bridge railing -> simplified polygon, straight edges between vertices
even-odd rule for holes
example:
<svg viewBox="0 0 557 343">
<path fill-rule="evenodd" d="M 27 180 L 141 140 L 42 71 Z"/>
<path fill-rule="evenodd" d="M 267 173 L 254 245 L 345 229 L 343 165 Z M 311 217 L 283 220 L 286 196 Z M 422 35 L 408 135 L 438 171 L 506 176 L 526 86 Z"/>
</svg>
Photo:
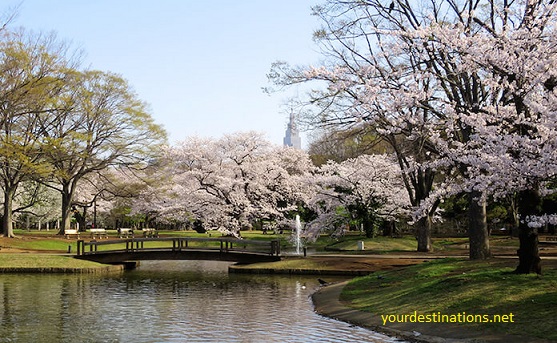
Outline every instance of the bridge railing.
<svg viewBox="0 0 557 343">
<path fill-rule="evenodd" d="M 164 251 L 173 251 L 200 250 L 219 251 L 223 253 L 232 252 L 244 252 L 265 254 L 275 256 L 280 256 L 280 240 L 275 240 L 269 241 L 238 239 L 225 237 L 219 238 L 185 237 L 168 237 L 164 238 L 134 238 L 114 240 L 107 240 L 99 241 L 93 240 L 88 242 L 81 240 L 77 240 L 77 255 L 90 255 L 99 253 L 116 252 Z"/>
</svg>

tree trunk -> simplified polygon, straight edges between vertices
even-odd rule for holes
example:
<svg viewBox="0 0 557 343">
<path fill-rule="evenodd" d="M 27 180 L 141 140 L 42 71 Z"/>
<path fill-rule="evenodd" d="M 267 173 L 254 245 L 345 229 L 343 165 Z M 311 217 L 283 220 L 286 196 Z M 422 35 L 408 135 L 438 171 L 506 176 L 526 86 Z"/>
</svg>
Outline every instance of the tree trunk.
<svg viewBox="0 0 557 343">
<path fill-rule="evenodd" d="M 364 214 L 363 217 L 362 223 L 366 238 L 375 238 L 376 233 L 374 220 L 369 218 L 368 216 Z"/>
<path fill-rule="evenodd" d="M 431 229 L 432 221 L 430 216 L 427 216 L 420 219 L 416 224 L 416 237 L 418 245 L 417 250 L 419 252 L 430 252 L 433 250 L 431 240 Z"/>
<path fill-rule="evenodd" d="M 396 222 L 393 220 L 386 220 L 382 222 L 382 235 L 385 237 L 394 237 L 396 232 Z"/>
<path fill-rule="evenodd" d="M 71 208 L 71 194 L 69 194 L 69 189 L 66 193 L 66 190 L 70 188 L 69 187 L 63 186 L 62 199 L 62 220 L 60 229 L 58 234 L 62 235 L 66 232 L 64 231 L 71 228 L 72 209 Z"/>
<path fill-rule="evenodd" d="M 519 235 L 520 244 L 517 253 L 519 259 L 519 263 L 515 270 L 515 273 L 522 274 L 536 273 L 541 275 L 541 261 L 538 246 L 538 234 L 537 229 L 528 225 L 526 218 L 533 215 L 539 215 L 541 208 L 542 200 L 538 190 L 526 190 L 519 192 L 518 198 L 518 210 L 520 214 Z"/>
<path fill-rule="evenodd" d="M 13 205 L 13 197 L 14 191 L 6 190 L 4 192 L 3 221 L 2 225 L 3 227 L 3 236 L 12 238 L 15 237 L 13 230 L 13 217 L 12 213 Z"/>
<path fill-rule="evenodd" d="M 489 242 L 489 235 L 487 226 L 486 209 L 486 205 L 485 200 L 481 200 L 482 194 L 481 192 L 474 191 L 468 194 L 468 201 L 469 205 L 468 214 L 469 251 L 469 258 L 473 260 L 484 259 L 491 257 L 491 254 Z"/>
<path fill-rule="evenodd" d="M 74 216 L 76 218 L 77 222 L 79 225 L 79 231 L 84 232 L 86 231 L 87 221 L 86 223 L 87 213 L 87 207 L 83 207 L 83 212 L 75 211 Z"/>
</svg>

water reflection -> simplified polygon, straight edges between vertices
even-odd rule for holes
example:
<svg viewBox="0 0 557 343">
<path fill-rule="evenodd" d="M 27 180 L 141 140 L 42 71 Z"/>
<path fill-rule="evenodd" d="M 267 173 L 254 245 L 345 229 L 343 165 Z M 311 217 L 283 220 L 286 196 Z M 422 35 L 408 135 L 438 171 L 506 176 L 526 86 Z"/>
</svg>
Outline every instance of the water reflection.
<svg viewBox="0 0 557 343">
<path fill-rule="evenodd" d="M 138 270 L 109 276 L 49 275 L 3 275 L 0 279 L 0 293 L 3 297 L 0 312 L 0 342 L 209 342 L 387 342 L 391 340 L 369 331 L 314 314 L 309 296 L 318 285 L 315 277 L 256 276 L 239 274 L 227 274 L 227 263 L 206 261 L 174 262 L 144 262 Z"/>
</svg>

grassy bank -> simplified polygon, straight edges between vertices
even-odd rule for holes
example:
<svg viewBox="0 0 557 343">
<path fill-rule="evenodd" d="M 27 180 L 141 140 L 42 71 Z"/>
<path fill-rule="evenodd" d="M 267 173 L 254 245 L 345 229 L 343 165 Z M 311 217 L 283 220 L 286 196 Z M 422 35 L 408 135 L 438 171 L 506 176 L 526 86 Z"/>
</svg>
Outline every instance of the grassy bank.
<svg viewBox="0 0 557 343">
<path fill-rule="evenodd" d="M 415 310 L 419 314 L 440 314 L 456 315 L 463 312 L 467 314 L 506 315 L 513 314 L 513 322 L 503 323 L 475 323 L 457 324 L 464 327 L 486 328 L 500 333 L 519 334 L 553 340 L 557 340 L 557 270 L 546 262 L 544 276 L 512 274 L 516 261 L 501 260 L 495 259 L 481 262 L 446 259 L 429 262 L 399 270 L 394 270 L 355 279 L 348 284 L 343 291 L 341 299 L 350 303 L 352 307 L 378 315 L 399 314 L 412 314 Z M 436 323 L 441 327 L 448 324 Z M 419 332 L 419 323 L 416 328 Z"/>
<path fill-rule="evenodd" d="M 415 252 L 417 247 L 416 239 L 412 236 L 405 236 L 397 238 L 379 236 L 374 238 L 367 238 L 363 235 L 359 234 L 350 234 L 338 239 L 330 238 L 326 236 L 321 238 L 315 243 L 325 251 L 358 252 L 358 242 L 362 241 L 364 244 L 365 251 L 358 253 L 368 253 L 381 254 L 405 252 Z M 448 239 L 433 239 L 433 248 L 437 251 L 445 251 L 457 248 L 468 240 L 464 238 L 452 238 Z"/>
<path fill-rule="evenodd" d="M 89 273 L 108 272 L 118 270 L 122 269 L 116 266 L 109 266 L 95 262 L 80 260 L 74 258 L 70 256 L 42 254 L 22 253 L 4 253 L 0 255 L 0 272 L 53 272 L 76 273 Z"/>
<path fill-rule="evenodd" d="M 68 251 L 70 245 L 73 252 L 77 248 L 76 240 L 72 239 L 66 239 L 62 236 L 57 235 L 54 231 L 31 232 L 21 231 L 16 231 L 16 238 L 0 238 L 0 249 L 17 249 L 35 251 L 48 251 L 64 253 Z"/>
</svg>

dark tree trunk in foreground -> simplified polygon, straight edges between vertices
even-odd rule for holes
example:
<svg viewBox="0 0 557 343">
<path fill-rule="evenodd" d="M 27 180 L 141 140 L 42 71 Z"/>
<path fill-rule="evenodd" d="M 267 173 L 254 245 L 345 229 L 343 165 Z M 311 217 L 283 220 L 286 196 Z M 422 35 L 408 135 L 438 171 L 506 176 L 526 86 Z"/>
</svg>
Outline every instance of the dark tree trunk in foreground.
<svg viewBox="0 0 557 343">
<path fill-rule="evenodd" d="M 491 254 L 489 242 L 489 235 L 487 227 L 486 210 L 486 206 L 485 201 L 480 200 L 482 195 L 481 192 L 475 192 L 475 191 L 468 194 L 468 202 L 469 206 L 468 213 L 469 250 L 469 258 L 473 260 L 484 259 L 491 257 Z"/>
<path fill-rule="evenodd" d="M 432 221 L 430 216 L 425 216 L 419 220 L 416 224 L 416 238 L 418 243 L 417 252 L 429 252 L 433 250 L 432 246 L 431 237 L 431 227 Z"/>
<path fill-rule="evenodd" d="M 518 196 L 518 210 L 520 214 L 519 233 L 519 240 L 520 244 L 517 253 L 519 259 L 519 263 L 515 270 L 515 273 L 522 274 L 536 273 L 541 275 L 541 261 L 538 246 L 538 235 L 537 228 L 529 227 L 526 219 L 528 216 L 537 215 L 540 213 L 542 201 L 540 194 L 537 190 L 526 190 L 520 192 Z"/>
</svg>

